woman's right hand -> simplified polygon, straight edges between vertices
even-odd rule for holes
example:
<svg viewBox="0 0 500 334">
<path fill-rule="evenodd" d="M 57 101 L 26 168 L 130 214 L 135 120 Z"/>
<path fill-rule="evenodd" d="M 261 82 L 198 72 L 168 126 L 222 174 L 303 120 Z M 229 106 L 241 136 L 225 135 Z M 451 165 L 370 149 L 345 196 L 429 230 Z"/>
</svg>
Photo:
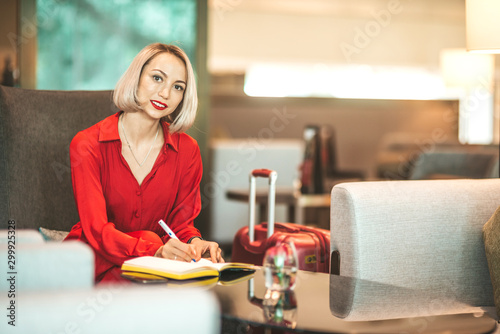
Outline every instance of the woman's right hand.
<svg viewBox="0 0 500 334">
<path fill-rule="evenodd" d="M 196 252 L 194 246 L 189 244 L 184 243 L 176 239 L 169 239 L 167 243 L 160 247 L 155 254 L 156 257 L 160 257 L 175 260 L 187 262 L 191 262 L 192 260 L 196 258 Z"/>
</svg>

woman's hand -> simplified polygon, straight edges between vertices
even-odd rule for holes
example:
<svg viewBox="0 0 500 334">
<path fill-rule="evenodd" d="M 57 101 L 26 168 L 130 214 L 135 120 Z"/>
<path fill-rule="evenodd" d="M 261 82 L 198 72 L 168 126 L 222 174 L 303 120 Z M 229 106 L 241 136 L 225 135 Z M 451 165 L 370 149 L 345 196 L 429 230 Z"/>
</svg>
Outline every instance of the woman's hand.
<svg viewBox="0 0 500 334">
<path fill-rule="evenodd" d="M 209 258 L 214 263 L 221 263 L 225 262 L 221 254 L 221 250 L 216 242 L 207 241 L 199 238 L 194 238 L 189 245 L 194 246 L 197 255 L 199 256 L 194 259 L 197 261 L 203 257 Z"/>
<path fill-rule="evenodd" d="M 155 254 L 156 257 L 160 257 L 179 261 L 190 262 L 194 259 L 200 258 L 202 253 L 197 251 L 196 247 L 193 245 L 184 243 L 176 239 L 170 239 L 167 243 L 159 248 Z"/>
</svg>

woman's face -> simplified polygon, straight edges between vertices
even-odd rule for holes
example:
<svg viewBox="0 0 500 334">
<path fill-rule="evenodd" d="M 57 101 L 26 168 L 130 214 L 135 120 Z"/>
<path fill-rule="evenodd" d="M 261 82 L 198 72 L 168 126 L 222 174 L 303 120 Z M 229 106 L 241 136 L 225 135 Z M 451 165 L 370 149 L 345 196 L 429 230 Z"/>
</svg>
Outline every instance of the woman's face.
<svg viewBox="0 0 500 334">
<path fill-rule="evenodd" d="M 183 98 L 187 80 L 186 69 L 184 63 L 177 57 L 169 53 L 164 52 L 157 55 L 144 67 L 140 79 L 137 94 L 139 104 L 142 110 L 149 116 L 155 119 L 159 119 L 173 113 Z"/>
</svg>

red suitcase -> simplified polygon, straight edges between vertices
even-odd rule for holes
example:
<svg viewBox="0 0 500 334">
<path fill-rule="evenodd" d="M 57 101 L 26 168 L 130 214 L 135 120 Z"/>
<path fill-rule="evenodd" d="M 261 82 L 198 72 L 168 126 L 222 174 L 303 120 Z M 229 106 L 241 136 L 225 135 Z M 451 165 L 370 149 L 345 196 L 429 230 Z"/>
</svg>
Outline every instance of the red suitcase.
<svg viewBox="0 0 500 334">
<path fill-rule="evenodd" d="M 300 270 L 303 270 L 329 273 L 330 244 L 330 232 L 329 230 L 288 223 L 274 223 L 275 194 L 277 174 L 275 171 L 264 169 L 257 169 L 250 172 L 249 217 L 249 226 L 241 228 L 236 234 L 233 243 L 231 261 L 250 263 L 257 265 L 262 265 L 265 252 L 269 248 L 281 241 L 293 241 L 296 249 Z M 269 179 L 268 222 L 259 224 L 255 227 L 255 200 L 256 177 L 264 177 Z"/>
</svg>

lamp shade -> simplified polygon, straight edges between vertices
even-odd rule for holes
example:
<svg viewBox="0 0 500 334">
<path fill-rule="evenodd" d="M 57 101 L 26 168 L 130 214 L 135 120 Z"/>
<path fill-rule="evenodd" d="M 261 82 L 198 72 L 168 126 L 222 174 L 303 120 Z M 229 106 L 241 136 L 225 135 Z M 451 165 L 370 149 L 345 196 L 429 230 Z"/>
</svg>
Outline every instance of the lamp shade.
<svg viewBox="0 0 500 334">
<path fill-rule="evenodd" d="M 441 74 L 447 87 L 471 88 L 482 87 L 490 89 L 493 81 L 494 66 L 494 57 L 490 54 L 477 54 L 468 52 L 464 49 L 443 49 L 440 53 L 440 62 Z"/>
<path fill-rule="evenodd" d="M 466 0 L 466 40 L 467 50 L 472 52 L 495 53 L 500 53 L 500 0 Z"/>
</svg>

